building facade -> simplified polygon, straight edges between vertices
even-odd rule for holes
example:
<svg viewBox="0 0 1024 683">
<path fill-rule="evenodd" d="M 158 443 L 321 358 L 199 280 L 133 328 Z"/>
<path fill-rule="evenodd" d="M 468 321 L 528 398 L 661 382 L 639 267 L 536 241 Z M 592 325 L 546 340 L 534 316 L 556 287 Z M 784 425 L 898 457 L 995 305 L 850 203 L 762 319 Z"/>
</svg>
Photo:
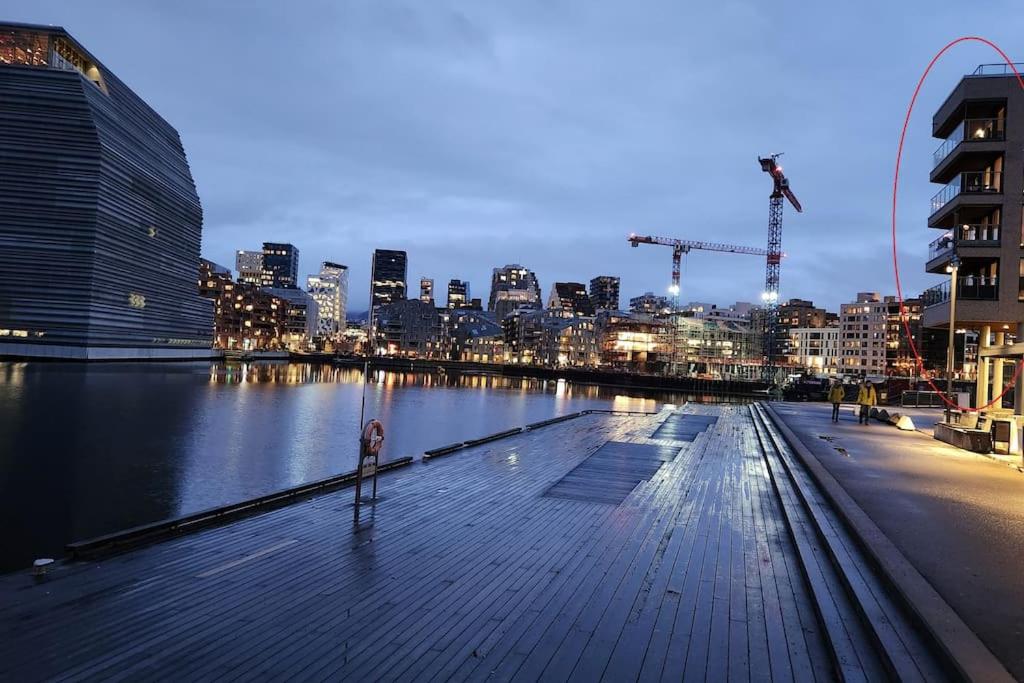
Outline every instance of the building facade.
<svg viewBox="0 0 1024 683">
<path fill-rule="evenodd" d="M 258 285 L 232 281 L 230 272 L 206 260 L 201 260 L 199 271 L 198 288 L 199 294 L 213 302 L 213 344 L 217 349 L 234 350 L 278 350 L 282 348 L 282 316 L 286 307 L 283 301 L 261 289 Z"/>
<path fill-rule="evenodd" d="M 468 307 L 470 300 L 470 282 L 453 279 L 448 282 L 446 305 L 448 309 L 458 309 Z"/>
<path fill-rule="evenodd" d="M 369 322 L 371 336 L 373 336 L 376 312 L 382 307 L 405 300 L 407 291 L 407 256 L 406 251 L 377 249 L 373 255 L 371 265 L 371 280 Z"/>
<path fill-rule="evenodd" d="M 421 277 L 420 282 L 420 292 L 419 299 L 423 302 L 434 306 L 434 280 L 430 278 Z"/>
<path fill-rule="evenodd" d="M 833 377 L 840 373 L 841 346 L 839 325 L 822 327 L 793 327 L 789 331 L 791 355 L 788 359 L 788 364 L 811 374 Z"/>
<path fill-rule="evenodd" d="M 318 318 L 315 334 L 318 338 L 335 340 L 346 328 L 348 281 L 348 266 L 325 260 L 321 265 L 318 275 L 310 275 L 307 279 L 307 291 L 317 304 Z"/>
<path fill-rule="evenodd" d="M 398 357 L 435 359 L 444 357 L 444 330 L 440 314 L 434 306 L 416 299 L 408 299 L 382 306 L 378 312 L 377 322 L 374 331 L 376 338 L 375 342 L 378 354 Z"/>
<path fill-rule="evenodd" d="M 933 156 L 929 180 L 941 186 L 932 198 L 927 225 L 940 232 L 929 246 L 925 271 L 943 276 L 943 282 L 923 292 L 923 327 L 948 330 L 950 323 L 950 279 L 956 276 L 956 327 L 978 333 L 977 405 L 987 404 L 990 396 L 1001 391 L 1012 370 L 1012 362 L 1020 358 L 1009 345 L 1012 339 L 1024 337 L 1024 262 L 1021 197 L 1024 192 L 1024 95 L 1014 74 L 1003 65 L 981 65 L 973 73 L 962 78 L 931 119 L 933 136 L 941 141 Z M 1016 391 L 1016 413 L 1024 412 L 1024 392 Z"/>
<path fill-rule="evenodd" d="M 281 324 L 281 345 L 291 351 L 309 351 L 314 348 L 313 344 L 316 336 L 319 317 L 317 303 L 309 293 L 294 287 L 286 287 L 274 288 L 264 287 L 263 291 L 281 300 L 282 305 L 279 317 Z"/>
<path fill-rule="evenodd" d="M 238 282 L 260 286 L 263 281 L 263 251 L 241 250 L 237 250 L 235 257 L 235 269 L 238 274 Z"/>
<path fill-rule="evenodd" d="M 666 324 L 648 315 L 629 314 L 612 311 L 598 313 L 596 321 L 600 347 L 601 364 L 609 369 L 648 374 L 660 374 L 664 372 L 669 354 L 666 330 Z"/>
<path fill-rule="evenodd" d="M 616 276 L 604 275 L 592 278 L 590 282 L 590 287 L 589 296 L 593 310 L 596 311 L 602 310 L 613 311 L 619 310 L 620 284 L 620 278 Z"/>
<path fill-rule="evenodd" d="M 262 253 L 262 286 L 277 288 L 294 288 L 298 286 L 299 278 L 299 251 L 293 244 L 264 242 Z"/>
<path fill-rule="evenodd" d="M 494 313 L 498 321 L 519 308 L 538 309 L 542 307 L 542 297 L 539 282 L 535 274 L 526 268 L 518 264 L 510 264 L 503 267 L 493 269 L 492 280 L 487 310 Z"/>
<path fill-rule="evenodd" d="M 61 27 L 0 23 L 0 222 L 0 343 L 0 356 L 94 359 L 137 358 L 203 358 L 212 356 L 213 305 L 195 290 L 200 260 L 202 209 L 178 132 Z"/>
<path fill-rule="evenodd" d="M 561 310 L 575 315 L 588 316 L 594 316 L 594 309 L 585 286 L 581 283 L 567 282 L 554 282 L 547 303 L 547 308 Z"/>
<path fill-rule="evenodd" d="M 647 292 L 642 295 L 630 299 L 630 311 L 636 313 L 643 314 L 656 315 L 667 314 L 672 310 L 667 297 L 655 295 L 653 292 Z"/>
<path fill-rule="evenodd" d="M 888 304 L 882 301 L 876 292 L 858 293 L 856 302 L 841 304 L 840 321 L 840 374 L 862 377 L 880 378 L 886 375 L 886 344 L 888 336 Z"/>
</svg>

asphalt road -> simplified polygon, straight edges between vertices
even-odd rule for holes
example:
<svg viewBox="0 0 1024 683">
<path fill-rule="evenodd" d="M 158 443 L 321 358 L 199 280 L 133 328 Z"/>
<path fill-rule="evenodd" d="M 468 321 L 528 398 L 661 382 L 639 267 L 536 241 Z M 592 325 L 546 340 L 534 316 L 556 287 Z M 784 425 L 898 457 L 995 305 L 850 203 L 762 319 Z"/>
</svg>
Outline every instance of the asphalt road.
<svg viewBox="0 0 1024 683">
<path fill-rule="evenodd" d="M 861 507 L 1002 662 L 1017 679 L 1024 680 L 1024 474 L 1004 464 L 954 448 L 918 432 L 903 432 L 874 420 L 869 426 L 859 425 L 851 407 L 844 407 L 838 425 L 830 422 L 830 406 L 822 403 L 777 403 L 772 406 Z"/>
</svg>

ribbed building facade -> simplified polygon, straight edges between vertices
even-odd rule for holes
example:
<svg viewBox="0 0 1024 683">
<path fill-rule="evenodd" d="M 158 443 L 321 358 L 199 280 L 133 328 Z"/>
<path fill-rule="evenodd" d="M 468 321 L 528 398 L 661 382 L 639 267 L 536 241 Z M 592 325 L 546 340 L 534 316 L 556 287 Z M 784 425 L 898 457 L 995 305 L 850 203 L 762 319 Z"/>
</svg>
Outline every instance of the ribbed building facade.
<svg viewBox="0 0 1024 683">
<path fill-rule="evenodd" d="M 202 210 L 180 138 L 174 129 L 61 28 L 0 24 L 0 207 L 0 355 L 34 357 L 117 358 L 202 357 L 211 355 L 213 325 L 212 302 L 199 296 L 196 281 L 200 260 Z"/>
</svg>

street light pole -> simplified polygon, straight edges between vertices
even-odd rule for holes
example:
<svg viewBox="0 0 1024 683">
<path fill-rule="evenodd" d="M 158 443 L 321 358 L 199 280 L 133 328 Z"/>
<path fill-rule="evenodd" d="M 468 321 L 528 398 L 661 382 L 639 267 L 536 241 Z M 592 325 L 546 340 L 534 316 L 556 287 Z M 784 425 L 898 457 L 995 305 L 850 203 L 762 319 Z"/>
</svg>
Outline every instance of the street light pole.
<svg viewBox="0 0 1024 683">
<path fill-rule="evenodd" d="M 950 289 L 950 308 L 947 356 L 947 385 L 946 390 L 948 400 L 953 394 L 953 378 L 955 363 L 954 347 L 955 341 L 955 326 L 956 304 L 959 260 L 955 253 L 946 269 L 951 274 Z M 949 403 L 946 403 L 945 419 L 947 424 L 951 424 L 951 412 Z"/>
</svg>

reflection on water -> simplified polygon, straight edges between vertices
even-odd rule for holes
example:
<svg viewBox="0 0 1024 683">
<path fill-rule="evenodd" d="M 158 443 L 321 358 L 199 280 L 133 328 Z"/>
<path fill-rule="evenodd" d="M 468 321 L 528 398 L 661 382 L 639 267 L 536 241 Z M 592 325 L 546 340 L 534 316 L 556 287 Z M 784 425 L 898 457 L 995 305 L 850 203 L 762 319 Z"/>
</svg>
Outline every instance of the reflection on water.
<svg viewBox="0 0 1024 683">
<path fill-rule="evenodd" d="M 693 397 L 546 380 L 470 374 L 375 370 L 364 384 L 362 368 L 282 363 L 236 364 L 231 363 L 129 364 L 0 363 L 0 513 L 4 521 L 0 570 L 26 566 L 33 557 L 58 554 L 67 542 L 241 500 L 355 468 L 360 406 L 365 399 L 365 416 L 381 419 L 387 431 L 383 459 L 420 454 L 426 449 L 587 408 L 648 411 Z"/>
</svg>

